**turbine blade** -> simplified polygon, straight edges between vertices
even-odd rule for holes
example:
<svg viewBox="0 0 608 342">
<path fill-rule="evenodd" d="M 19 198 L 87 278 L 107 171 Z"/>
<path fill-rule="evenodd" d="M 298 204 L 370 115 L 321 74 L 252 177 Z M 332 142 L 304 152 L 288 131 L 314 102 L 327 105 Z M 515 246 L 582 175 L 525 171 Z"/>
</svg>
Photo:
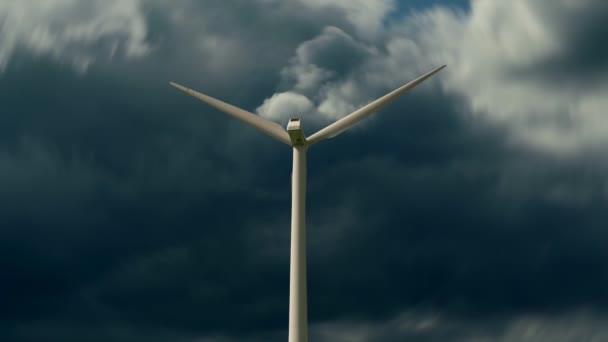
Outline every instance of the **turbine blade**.
<svg viewBox="0 0 608 342">
<path fill-rule="evenodd" d="M 427 73 L 391 92 L 359 109 L 329 125 L 308 137 L 307 140 L 308 144 L 311 145 L 325 139 L 334 137 L 348 129 L 354 125 L 404 93 L 408 90 L 413 88 L 442 69 L 447 66 L 444 65 Z"/>
<path fill-rule="evenodd" d="M 185 87 L 174 82 L 170 82 L 170 85 L 184 92 L 233 117 L 284 143 L 290 146 L 292 145 L 288 133 L 279 125 L 260 116 L 214 98 Z"/>
</svg>

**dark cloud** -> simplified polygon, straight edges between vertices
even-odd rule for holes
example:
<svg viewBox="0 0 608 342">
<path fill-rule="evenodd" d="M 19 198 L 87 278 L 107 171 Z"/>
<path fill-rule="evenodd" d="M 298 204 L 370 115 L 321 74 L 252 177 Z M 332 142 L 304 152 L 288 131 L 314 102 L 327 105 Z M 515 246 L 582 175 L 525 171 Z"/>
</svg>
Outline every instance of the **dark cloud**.
<svg viewBox="0 0 608 342">
<path fill-rule="evenodd" d="M 423 100 L 402 100 L 402 106 L 396 105 L 370 129 L 385 133 L 367 138 L 365 133 L 347 135 L 327 143 L 327 152 L 321 149 L 311 151 L 311 174 L 319 175 L 311 184 L 310 195 L 312 206 L 327 207 L 336 201 L 353 201 L 352 216 L 369 218 L 343 232 L 344 240 L 336 243 L 342 257 L 323 258 L 316 267 L 324 269 L 323 276 L 313 277 L 311 288 L 329 288 L 332 294 L 311 299 L 311 307 L 354 313 L 361 311 L 382 315 L 405 306 L 428 307 L 476 315 L 488 313 L 555 310 L 567 310 L 578 305 L 603 308 L 607 301 L 601 286 L 596 285 L 606 280 L 603 270 L 606 257 L 600 242 L 606 236 L 599 226 L 603 220 L 604 177 L 589 170 L 590 165 L 554 162 L 534 153 L 513 152 L 502 146 L 499 132 L 488 130 L 475 133 L 463 120 L 444 114 L 450 110 L 439 105 L 430 106 Z M 579 189 L 583 194 L 576 198 L 560 198 L 559 190 L 576 197 L 576 193 L 569 189 Z M 325 155 L 326 164 L 314 157 L 314 153 Z M 330 186 L 336 190 L 333 196 L 324 195 Z M 398 116 L 400 107 L 409 111 L 407 116 Z M 330 164 L 329 170 L 319 167 L 315 173 L 313 166 Z M 327 306 L 328 297 L 336 301 Z M 411 111 L 419 106 L 426 110 Z"/>
<path fill-rule="evenodd" d="M 526 75 L 531 76 L 538 75 L 551 82 L 560 82 L 555 86 L 568 87 L 577 86 L 589 89 L 595 87 L 606 79 L 608 72 L 608 48 L 599 42 L 608 34 L 608 28 L 605 24 L 605 19 L 608 15 L 608 5 L 602 0 L 586 0 L 577 5 L 566 6 L 562 4 L 558 6 L 549 6 L 549 2 L 543 1 L 531 1 L 532 8 L 539 18 L 539 23 L 554 32 L 559 43 L 559 51 L 542 58 L 525 68 L 512 70 L 513 75 Z"/>
<path fill-rule="evenodd" d="M 290 150 L 167 86 L 171 78 L 250 110 L 257 107 L 284 82 L 282 70 L 293 65 L 300 51 L 303 64 L 328 69 L 370 98 L 389 90 L 401 75 L 385 82 L 365 83 L 394 69 L 374 69 L 373 58 L 387 58 L 386 39 L 374 46 L 364 42 L 341 8 L 308 7 L 296 2 L 179 2 L 169 9 L 154 1 L 146 2 L 149 53 L 136 59 L 101 60 L 79 74 L 53 56 L 33 56 L 25 49 L 18 51 L 0 79 L 0 226 L 0 339 L 44 341 L 284 341 L 288 308 Z M 604 248 L 607 188 L 606 165 L 592 154 L 561 159 L 510 141 L 508 128 L 473 119 L 466 111 L 466 98 L 441 93 L 435 85 L 420 87 L 388 107 L 364 125 L 311 148 L 309 152 L 309 309 L 312 340 L 345 342 L 353 334 L 369 341 L 467 341 L 476 336 L 504 342 L 522 341 L 520 324 L 550 331 L 535 341 L 566 334 L 571 328 L 581 340 L 601 335 L 607 305 L 608 257 Z M 542 316 L 539 322 L 527 318 L 530 313 Z M 588 314 L 577 316 L 578 309 L 589 309 Z"/>
</svg>

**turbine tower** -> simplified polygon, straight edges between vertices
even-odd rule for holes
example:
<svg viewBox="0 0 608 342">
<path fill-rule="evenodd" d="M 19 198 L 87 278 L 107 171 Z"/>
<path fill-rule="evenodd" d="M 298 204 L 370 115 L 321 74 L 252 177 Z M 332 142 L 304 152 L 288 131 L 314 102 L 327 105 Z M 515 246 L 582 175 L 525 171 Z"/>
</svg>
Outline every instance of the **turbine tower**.
<svg viewBox="0 0 608 342">
<path fill-rule="evenodd" d="M 325 139 L 334 137 L 343 132 L 409 90 L 441 70 L 445 65 L 429 72 L 355 111 L 320 130 L 309 137 L 305 136 L 301 127 L 299 118 L 291 118 L 287 126 L 287 130 L 275 123 L 245 110 L 172 82 L 170 84 L 180 90 L 251 126 L 285 144 L 293 147 L 291 228 L 290 271 L 289 331 L 288 336 L 288 342 L 308 342 L 307 313 L 306 249 L 305 209 L 306 187 L 306 154 L 309 147 Z"/>
</svg>

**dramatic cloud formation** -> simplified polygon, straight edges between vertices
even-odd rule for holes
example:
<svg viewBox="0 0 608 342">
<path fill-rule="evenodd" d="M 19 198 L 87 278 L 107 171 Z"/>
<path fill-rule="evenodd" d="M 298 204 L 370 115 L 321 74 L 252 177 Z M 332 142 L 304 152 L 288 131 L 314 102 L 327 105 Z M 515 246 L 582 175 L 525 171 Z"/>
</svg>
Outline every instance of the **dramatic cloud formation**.
<svg viewBox="0 0 608 342">
<path fill-rule="evenodd" d="M 282 73 L 285 81 L 294 84 L 290 90 L 306 96 L 317 106 L 317 114 L 332 120 L 345 115 L 380 94 L 398 86 L 424 70 L 445 63 L 449 65 L 440 79 L 445 91 L 465 97 L 470 109 L 484 118 L 511 128 L 512 140 L 517 143 L 523 142 L 546 151 L 568 155 L 585 150 L 596 150 L 607 146 L 608 127 L 603 117 L 608 87 L 607 49 L 598 42 L 607 32 L 603 20 L 608 14 L 608 6 L 601 0 L 589 0 L 578 3 L 563 1 L 518 0 L 505 2 L 473 1 L 469 12 L 439 7 L 405 16 L 392 22 L 377 42 L 372 43 L 348 35 L 337 28 L 327 28 L 317 37 L 300 45 L 292 62 Z M 282 97 L 275 97 L 268 100 L 259 113 L 273 117 L 264 111 Z"/>
<path fill-rule="evenodd" d="M 171 79 L 284 124 L 288 116 L 299 115 L 308 134 L 442 63 L 449 67 L 350 132 L 311 148 L 308 193 L 309 312 L 311 341 L 581 342 L 607 339 L 608 273 L 607 229 L 608 167 L 602 153 L 606 145 L 606 50 L 604 46 L 606 7 L 600 0 L 569 1 L 559 0 L 473 1 L 465 7 L 461 1 L 390 1 L 260 0 L 22 1 L 0 3 L 0 241 L 0 341 L 182 341 L 186 342 L 285 341 L 287 324 L 289 268 L 290 150 L 168 86 Z"/>
</svg>

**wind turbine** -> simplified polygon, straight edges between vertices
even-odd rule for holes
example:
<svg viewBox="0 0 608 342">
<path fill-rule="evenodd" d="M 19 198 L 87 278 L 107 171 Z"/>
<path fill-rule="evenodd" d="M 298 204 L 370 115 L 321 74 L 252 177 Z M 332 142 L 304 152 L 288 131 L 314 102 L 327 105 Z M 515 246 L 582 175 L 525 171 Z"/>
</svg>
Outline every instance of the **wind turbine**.
<svg viewBox="0 0 608 342">
<path fill-rule="evenodd" d="M 343 132 L 404 93 L 438 72 L 446 66 L 444 65 L 429 72 L 385 95 L 320 130 L 309 137 L 305 136 L 301 127 L 299 118 L 291 118 L 286 130 L 276 123 L 232 105 L 172 82 L 170 84 L 180 90 L 247 124 L 293 148 L 291 227 L 290 271 L 289 331 L 288 336 L 288 342 L 307 342 L 308 338 L 307 317 L 306 247 L 305 211 L 306 185 L 306 154 L 309 147 L 325 139 L 334 137 Z"/>
</svg>

